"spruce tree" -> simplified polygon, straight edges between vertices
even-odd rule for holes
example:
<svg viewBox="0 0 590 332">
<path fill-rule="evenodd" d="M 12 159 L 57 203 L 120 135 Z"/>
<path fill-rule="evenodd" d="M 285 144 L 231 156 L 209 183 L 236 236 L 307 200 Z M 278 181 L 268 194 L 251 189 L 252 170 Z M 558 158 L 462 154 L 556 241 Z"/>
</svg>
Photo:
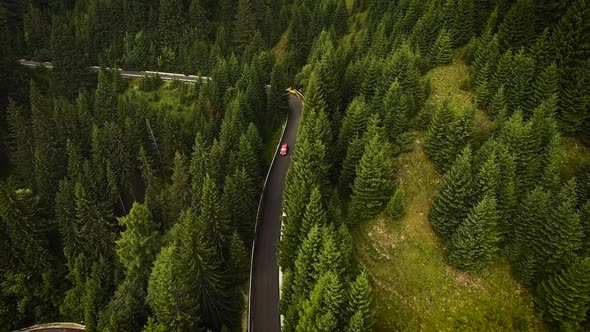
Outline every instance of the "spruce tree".
<svg viewBox="0 0 590 332">
<path fill-rule="evenodd" d="M 559 85 L 559 76 L 557 66 L 554 64 L 552 64 L 542 70 L 537 78 L 532 81 L 531 96 L 529 100 L 531 102 L 526 107 L 532 110 L 536 108 L 544 101 L 551 97 L 554 94 L 558 93 Z"/>
<path fill-rule="evenodd" d="M 198 215 L 199 225 L 199 229 L 207 239 L 217 256 L 223 259 L 227 257 L 228 246 L 231 234 L 231 230 L 229 216 L 226 208 L 221 199 L 221 194 L 218 187 L 209 176 L 206 176 L 201 197 L 201 208 Z"/>
<path fill-rule="evenodd" d="M 454 114 L 447 102 L 434 116 L 430 123 L 427 134 L 426 141 L 426 149 L 430 157 L 438 168 L 444 170 L 453 163 L 453 160 L 449 160 L 450 149 L 454 148 L 450 145 L 456 142 L 449 142 L 449 139 L 452 135 L 452 124 L 454 121 Z"/>
<path fill-rule="evenodd" d="M 348 301 L 346 310 L 347 314 L 347 317 L 353 317 L 358 314 L 363 323 L 362 325 L 367 329 L 366 331 L 370 331 L 372 324 L 373 317 L 372 306 L 372 289 L 367 272 L 366 271 L 362 271 L 351 284 L 348 296 Z M 359 324 L 358 322 L 353 325 Z"/>
<path fill-rule="evenodd" d="M 450 240 L 460 224 L 468 215 L 471 206 L 473 181 L 471 170 L 471 148 L 467 147 L 463 151 L 444 178 L 441 186 L 433 201 L 431 209 L 429 213 L 429 219 L 436 231 L 446 240 Z"/>
<path fill-rule="evenodd" d="M 539 239 L 540 226 L 544 224 L 549 212 L 549 194 L 537 187 L 528 193 L 521 203 L 513 222 L 513 231 L 511 235 L 508 247 L 508 252 L 509 258 L 513 263 L 513 269 L 515 274 L 520 281 L 526 285 L 530 285 L 532 281 L 536 280 L 536 276 L 539 270 L 540 256 L 536 250 Z"/>
<path fill-rule="evenodd" d="M 234 232 L 231 237 L 230 242 L 230 266 L 232 270 L 231 272 L 237 277 L 235 279 L 237 284 L 242 284 L 248 280 L 250 261 L 249 250 L 245 247 L 244 243 L 241 239 L 237 232 Z"/>
<path fill-rule="evenodd" d="M 159 8 L 158 27 L 159 44 L 163 48 L 167 46 L 174 50 L 179 46 L 181 41 L 184 22 L 183 8 L 183 4 L 181 0 L 160 0 Z"/>
<path fill-rule="evenodd" d="M 253 8 L 252 0 L 240 0 L 238 3 L 237 11 L 234 22 L 233 37 L 233 42 L 239 52 L 244 51 L 251 39 L 257 31 L 257 26 L 256 17 L 252 13 L 255 8 Z"/>
<path fill-rule="evenodd" d="M 410 111 L 411 111 L 408 98 L 403 93 L 400 84 L 396 81 L 394 81 L 389 88 L 389 89 L 384 97 L 383 111 L 386 113 L 383 116 L 385 130 L 389 138 L 393 141 L 397 140 L 398 136 L 409 129 L 409 121 Z"/>
<path fill-rule="evenodd" d="M 474 0 L 457 0 L 457 18 L 455 32 L 456 30 L 456 36 L 454 42 L 456 46 L 460 46 L 465 44 L 474 36 L 475 32 L 475 25 Z"/>
<path fill-rule="evenodd" d="M 310 294 L 309 298 L 302 304 L 301 317 L 295 329 L 296 332 L 313 331 L 320 331 L 325 332 L 337 330 L 341 317 L 340 312 L 344 300 L 342 293 L 343 288 L 342 283 L 338 276 L 334 273 L 329 271 L 320 278 Z"/>
<path fill-rule="evenodd" d="M 581 226 L 583 231 L 583 235 L 581 251 L 582 255 L 588 256 L 590 252 L 590 199 L 586 203 L 581 206 L 579 211 L 580 221 Z"/>
<path fill-rule="evenodd" d="M 517 204 L 515 183 L 516 181 L 515 177 L 516 167 L 513 157 L 505 149 L 501 149 L 497 154 L 497 165 L 499 170 L 495 196 L 497 201 L 498 221 L 498 231 L 503 240 L 512 230 L 510 220 L 512 220 L 514 211 Z"/>
<path fill-rule="evenodd" d="M 496 208 L 496 199 L 485 196 L 470 212 L 467 218 L 459 225 L 450 242 L 448 252 L 448 259 L 451 264 L 461 270 L 470 271 L 477 271 L 490 263 L 493 257 L 498 250 L 498 245 L 499 239 L 497 231 L 497 223 L 498 216 Z"/>
<path fill-rule="evenodd" d="M 7 111 L 7 117 L 9 128 L 9 134 L 11 146 L 11 161 L 15 168 L 14 174 L 15 173 L 21 183 L 29 183 L 31 175 L 33 174 L 33 168 L 30 162 L 33 158 L 33 153 L 30 147 L 32 146 L 32 135 L 29 121 L 23 108 L 16 104 L 15 100 L 10 100 Z"/>
<path fill-rule="evenodd" d="M 230 217 L 232 228 L 236 230 L 245 244 L 249 245 L 253 239 L 253 235 L 254 225 L 256 221 L 256 209 L 257 205 L 256 194 L 252 180 L 247 173 L 244 167 L 235 170 L 233 174 L 226 177 L 223 196 Z"/>
<path fill-rule="evenodd" d="M 505 93 L 504 85 L 501 85 L 492 97 L 490 102 L 488 106 L 488 110 L 493 117 L 498 118 L 502 110 L 507 108 L 507 103 Z"/>
<path fill-rule="evenodd" d="M 550 273 L 557 271 L 573 261 L 577 252 L 580 248 L 583 235 L 579 217 L 575 209 L 576 204 L 575 189 L 575 183 L 572 179 L 562 188 L 558 195 L 556 195 L 550 205 L 552 207 L 547 217 L 541 225 L 537 234 L 538 240 L 534 243 L 534 249 L 538 256 L 540 265 L 543 269 L 543 272 Z"/>
<path fill-rule="evenodd" d="M 526 117 L 528 118 L 533 110 L 527 108 L 530 104 L 531 88 L 531 84 L 533 77 L 535 64 L 533 59 L 525 54 L 524 49 L 521 49 L 518 53 L 514 55 L 510 68 L 511 68 L 511 73 L 510 78 L 506 83 L 506 95 L 509 108 L 515 110 L 519 108 L 522 108 Z"/>
<path fill-rule="evenodd" d="M 475 178 L 474 185 L 474 190 L 477 196 L 481 199 L 486 196 L 494 198 L 498 189 L 498 182 L 500 175 L 500 169 L 497 164 L 496 159 L 496 155 L 492 154 L 486 162 L 485 161 Z"/>
<path fill-rule="evenodd" d="M 587 311 L 590 306 L 590 258 L 585 257 L 583 258 L 577 258 L 565 268 L 552 274 L 549 278 L 543 281 L 538 288 L 538 302 L 545 317 L 550 321 L 559 325 L 559 330 L 576 330 L 585 319 Z"/>
<path fill-rule="evenodd" d="M 451 37 L 445 28 L 441 29 L 432 49 L 431 54 L 431 65 L 435 66 L 438 65 L 442 65 L 451 63 L 452 57 L 452 42 Z"/>
<path fill-rule="evenodd" d="M 152 265 L 160 248 L 160 234 L 158 230 L 158 225 L 153 222 L 150 212 L 145 205 L 135 202 L 127 216 L 119 218 L 119 223 L 127 228 L 121 233 L 121 237 L 116 242 L 116 252 L 120 262 L 125 269 L 126 278 L 131 281 L 137 280 L 140 287 L 147 282 Z"/>
<path fill-rule="evenodd" d="M 353 100 L 347 108 L 344 116 L 337 140 L 335 154 L 344 158 L 354 138 L 362 136 L 366 128 L 366 125 L 369 117 L 367 105 L 362 97 L 358 97 Z"/>
<path fill-rule="evenodd" d="M 405 208 L 406 210 L 404 199 L 404 193 L 401 187 L 399 185 L 395 191 L 393 195 L 388 202 L 385 210 L 388 216 L 395 220 L 397 220 L 403 217 L 405 213 Z"/>
<path fill-rule="evenodd" d="M 303 242 L 307 236 L 308 233 L 315 224 L 321 227 L 326 226 L 328 221 L 325 209 L 322 202 L 322 196 L 318 186 L 315 186 L 311 191 L 310 197 L 305 209 L 301 225 L 300 237 L 300 241 Z"/>
<path fill-rule="evenodd" d="M 500 44 L 504 49 L 518 50 L 522 47 L 528 47 L 533 41 L 535 34 L 534 27 L 535 29 L 535 3 L 531 0 L 518 0 L 510 9 L 499 27 L 498 33 Z"/>
<path fill-rule="evenodd" d="M 391 159 L 388 153 L 387 144 L 380 135 L 376 134 L 366 143 L 366 147 L 363 155 L 359 162 L 356 171 L 356 176 L 352 188 L 352 194 L 348 214 L 348 223 L 353 224 L 361 222 L 370 218 L 377 214 L 384 206 L 393 189 L 393 172 Z"/>
<path fill-rule="evenodd" d="M 171 179 L 172 183 L 168 190 L 167 197 L 166 227 L 168 228 L 172 225 L 177 222 L 179 216 L 182 211 L 190 206 L 191 198 L 191 192 L 190 181 L 186 157 L 178 152 L 175 154 L 173 172 Z"/>
<path fill-rule="evenodd" d="M 189 168 L 189 172 L 191 179 L 191 193 L 192 201 L 191 205 L 193 209 L 198 209 L 202 192 L 204 179 L 207 171 L 207 161 L 208 157 L 204 139 L 202 134 L 199 131 L 195 136 Z"/>
</svg>

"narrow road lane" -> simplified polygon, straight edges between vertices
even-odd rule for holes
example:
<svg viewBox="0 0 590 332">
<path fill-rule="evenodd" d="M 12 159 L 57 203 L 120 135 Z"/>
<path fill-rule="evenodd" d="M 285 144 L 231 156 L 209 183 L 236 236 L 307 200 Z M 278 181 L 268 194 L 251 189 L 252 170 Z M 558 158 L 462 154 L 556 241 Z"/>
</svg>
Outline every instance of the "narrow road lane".
<svg viewBox="0 0 590 332">
<path fill-rule="evenodd" d="M 300 120 L 302 104 L 296 96 L 290 96 L 288 120 L 281 144 L 288 143 L 290 152 L 285 156 L 281 156 L 277 152 L 269 174 L 262 200 L 253 250 L 252 274 L 251 275 L 249 332 L 277 332 L 281 331 L 280 324 L 279 301 L 279 274 L 277 248 L 281 227 L 282 198 L 286 175 L 295 147 L 297 131 Z"/>
</svg>

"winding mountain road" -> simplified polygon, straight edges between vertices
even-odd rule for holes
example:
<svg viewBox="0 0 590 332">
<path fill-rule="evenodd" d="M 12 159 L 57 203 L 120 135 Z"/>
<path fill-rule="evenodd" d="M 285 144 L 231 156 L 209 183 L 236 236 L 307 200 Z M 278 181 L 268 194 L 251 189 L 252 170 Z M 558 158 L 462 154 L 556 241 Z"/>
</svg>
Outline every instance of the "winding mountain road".
<svg viewBox="0 0 590 332">
<path fill-rule="evenodd" d="M 295 147 L 297 132 L 301 115 L 302 103 L 299 92 L 297 95 L 290 95 L 288 117 L 282 137 L 268 172 L 263 193 L 260 200 L 256 224 L 256 234 L 252 249 L 252 255 L 250 279 L 250 288 L 248 312 L 248 332 L 280 332 L 281 326 L 279 307 L 279 291 L 278 242 L 280 237 L 281 227 L 282 200 L 287 170 Z M 132 71 L 117 69 L 122 76 L 130 77 L 153 76 L 157 74 L 164 80 L 177 80 L 189 82 L 207 81 L 211 78 L 192 75 L 147 71 Z M 39 67 L 54 68 L 50 62 L 40 62 L 20 60 L 21 65 L 29 67 Z M 280 156 L 279 151 L 280 145 L 286 143 L 290 146 L 287 156 Z M 89 70 L 98 71 L 100 67 L 92 66 Z"/>
<path fill-rule="evenodd" d="M 279 332 L 281 328 L 279 305 L 279 286 L 278 245 L 281 229 L 282 197 L 287 172 L 295 146 L 297 131 L 301 117 L 302 101 L 297 97 L 290 94 L 288 118 L 280 144 L 286 143 L 290 146 L 287 156 L 281 156 L 277 149 L 267 177 L 259 208 L 255 239 L 253 246 L 250 286 L 248 332 Z"/>
</svg>

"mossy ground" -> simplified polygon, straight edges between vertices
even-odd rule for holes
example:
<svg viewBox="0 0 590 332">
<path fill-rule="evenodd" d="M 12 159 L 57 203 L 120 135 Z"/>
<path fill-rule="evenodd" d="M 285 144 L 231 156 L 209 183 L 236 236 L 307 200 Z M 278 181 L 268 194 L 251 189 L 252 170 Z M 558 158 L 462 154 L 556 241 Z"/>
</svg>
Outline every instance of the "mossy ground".
<svg viewBox="0 0 590 332">
<path fill-rule="evenodd" d="M 544 331 L 545 327 L 533 306 L 532 298 L 511 276 L 509 264 L 500 257 L 479 273 L 466 273 L 455 270 L 445 262 L 445 247 L 433 231 L 428 220 L 428 214 L 432 199 L 442 181 L 442 177 L 435 169 L 424 150 L 424 132 L 415 132 L 414 150 L 401 156 L 398 163 L 399 171 L 399 182 L 405 191 L 406 203 L 406 215 L 399 221 L 393 221 L 382 215 L 353 229 L 354 256 L 360 267 L 368 271 L 374 288 L 375 330 L 381 331 Z M 460 53 L 455 53 L 452 64 L 435 68 L 431 71 L 432 81 L 432 102 L 439 107 L 447 99 L 454 103 L 465 105 L 473 101 L 473 93 L 465 89 L 469 68 L 460 61 Z M 483 135 L 493 128 L 493 123 L 484 112 L 476 110 L 476 130 Z"/>
</svg>

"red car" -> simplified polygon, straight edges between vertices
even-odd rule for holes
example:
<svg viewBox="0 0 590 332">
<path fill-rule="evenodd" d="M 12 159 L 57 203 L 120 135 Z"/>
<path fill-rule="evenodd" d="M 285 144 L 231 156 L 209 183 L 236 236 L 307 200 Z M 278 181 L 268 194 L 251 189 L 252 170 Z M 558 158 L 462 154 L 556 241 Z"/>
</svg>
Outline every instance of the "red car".
<svg viewBox="0 0 590 332">
<path fill-rule="evenodd" d="M 280 151 L 280 155 L 285 156 L 287 154 L 288 148 L 288 144 L 286 143 L 284 144 L 283 144 Z"/>
</svg>

